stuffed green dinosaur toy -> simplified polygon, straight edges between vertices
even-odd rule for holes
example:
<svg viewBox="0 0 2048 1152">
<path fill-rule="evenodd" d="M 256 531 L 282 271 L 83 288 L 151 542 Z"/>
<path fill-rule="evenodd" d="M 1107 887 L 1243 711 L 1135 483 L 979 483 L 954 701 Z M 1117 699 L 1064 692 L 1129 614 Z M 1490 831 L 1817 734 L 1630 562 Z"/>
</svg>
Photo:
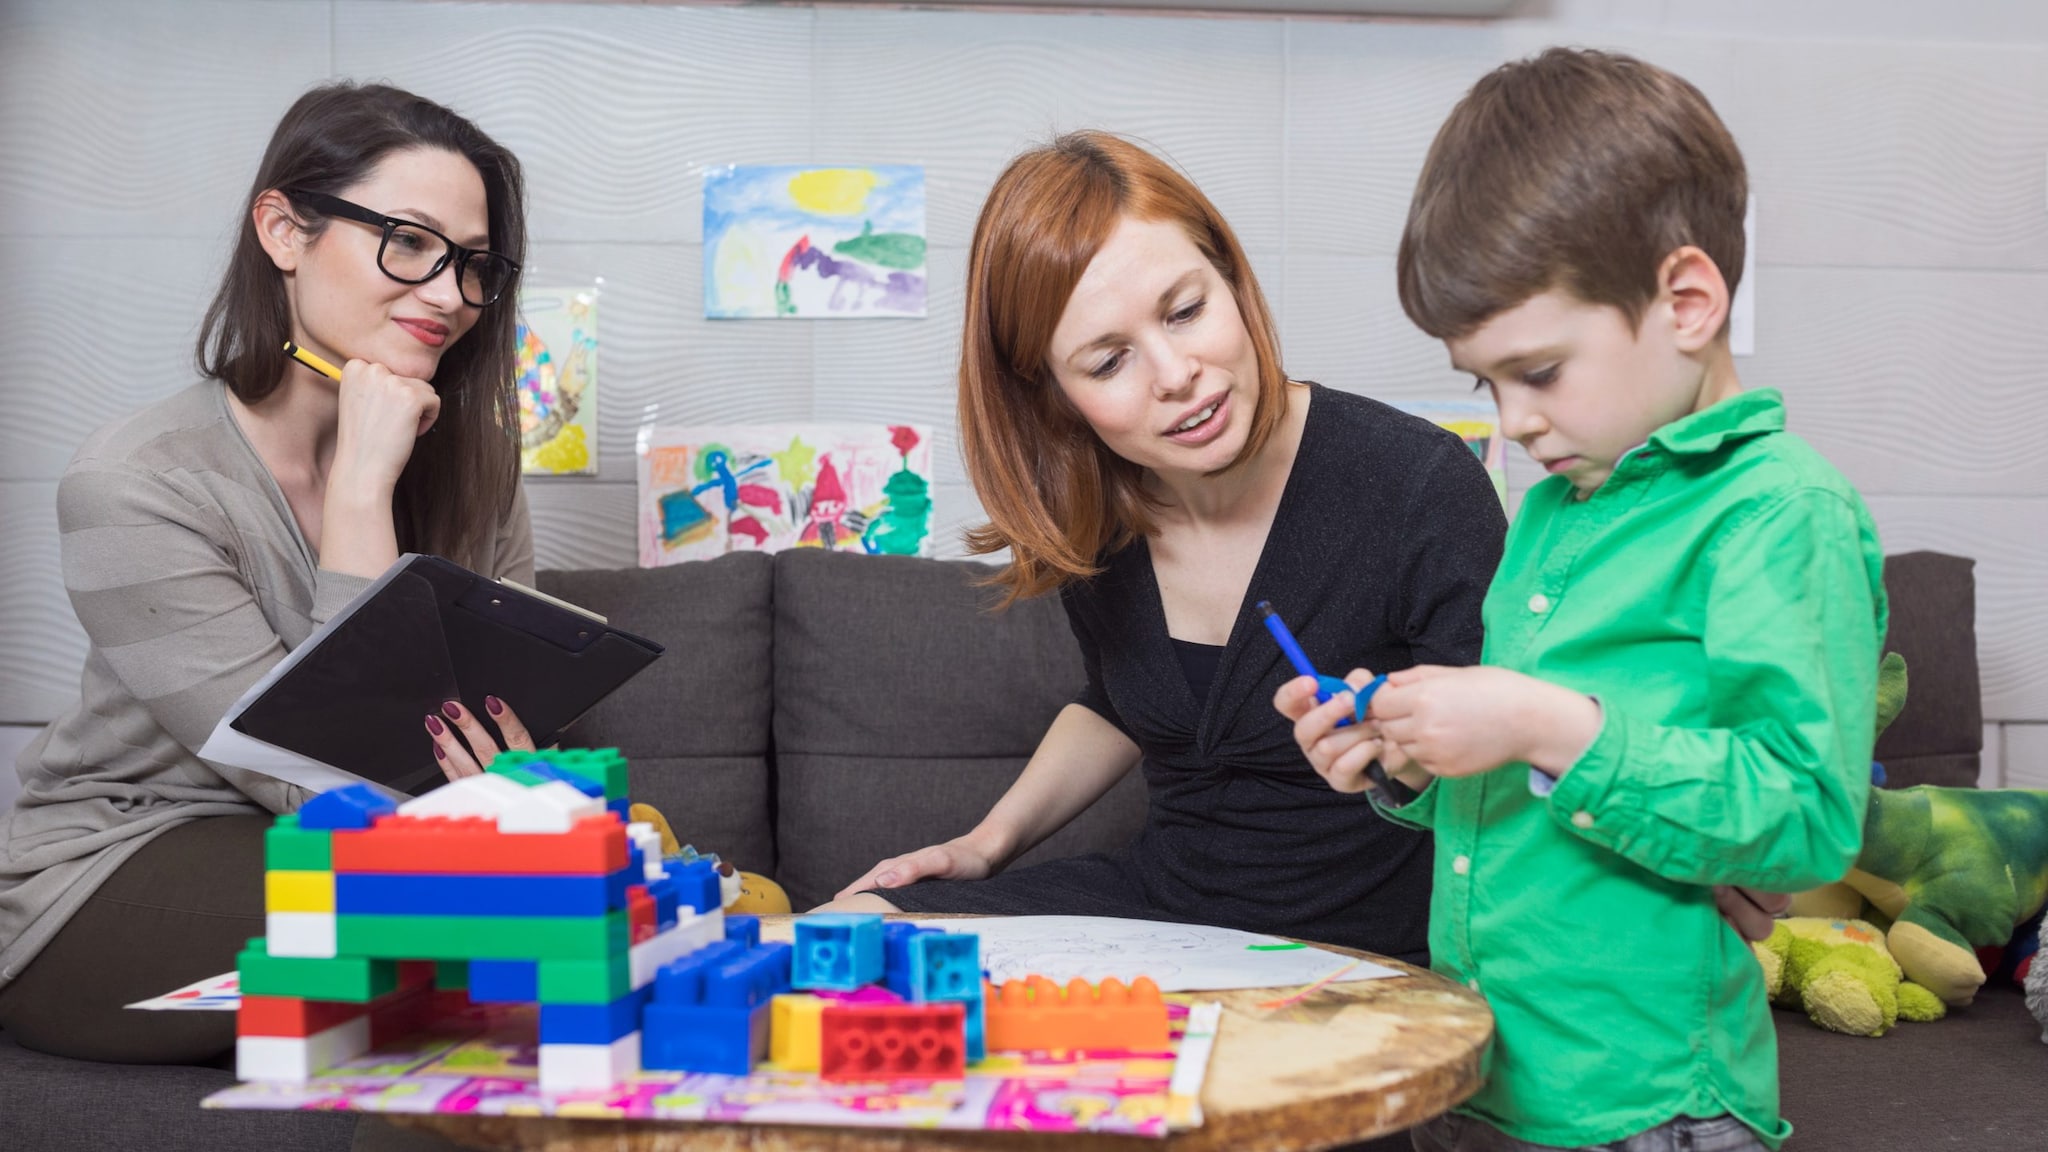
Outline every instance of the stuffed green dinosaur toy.
<svg viewBox="0 0 2048 1152">
<path fill-rule="evenodd" d="M 1883 933 L 1867 922 L 1796 917 L 1777 921 L 1769 940 L 1752 945 L 1764 970 L 1767 994 L 1778 1006 L 1803 1010 L 1814 1023 L 1828 1030 L 1859 1036 L 1881 1037 L 1900 1020 L 1932 1021 L 1946 1014 L 1946 1006 L 1926 989 L 1903 979 L 1899 965 L 1886 949 Z"/>
<path fill-rule="evenodd" d="M 2048 791 L 1923 787 L 1870 790 L 1862 849 L 1855 866 L 1841 882 L 1794 897 L 1793 915 L 1869 921 L 1884 932 L 1887 945 L 1906 977 L 1952 1006 L 1968 1005 L 1986 978 L 1974 948 L 2006 943 L 2017 927 L 2048 903 Z M 1905 662 L 1894 653 L 1886 657 L 1880 676 L 1879 728 L 1889 723 L 1905 702 Z"/>
</svg>

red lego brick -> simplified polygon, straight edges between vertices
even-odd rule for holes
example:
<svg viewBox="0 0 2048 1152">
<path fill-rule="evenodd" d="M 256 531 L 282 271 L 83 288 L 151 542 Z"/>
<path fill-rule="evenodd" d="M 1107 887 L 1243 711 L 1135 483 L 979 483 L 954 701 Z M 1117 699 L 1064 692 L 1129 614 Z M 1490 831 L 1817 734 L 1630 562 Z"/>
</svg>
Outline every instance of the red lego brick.
<svg viewBox="0 0 2048 1152">
<path fill-rule="evenodd" d="M 986 1045 L 989 1050 L 1076 1050 L 1166 1051 L 1170 1046 L 1166 1007 L 1155 982 L 1143 976 L 1127 987 L 1114 977 L 1103 981 L 1098 989 L 1077 977 L 1064 990 L 1048 978 L 1034 976 L 1025 981 L 1009 980 L 999 989 L 985 984 Z"/>
<path fill-rule="evenodd" d="M 397 962 L 397 976 L 398 988 L 402 990 L 419 987 L 432 987 L 436 980 L 436 962 L 432 960 L 409 960 Z"/>
<path fill-rule="evenodd" d="M 371 1007 L 362 1003 L 309 1000 L 294 997 L 243 995 L 237 1013 L 237 1036 L 307 1038 L 364 1015 Z"/>
<path fill-rule="evenodd" d="M 919 1005 L 829 1005 L 823 1010 L 821 1020 L 820 1076 L 823 1080 L 957 1079 L 965 1076 L 965 1004 L 958 1002 L 936 1002 Z"/>
<path fill-rule="evenodd" d="M 578 821 L 569 832 L 546 834 L 500 834 L 494 821 L 480 818 L 430 819 L 382 816 L 371 829 L 334 833 L 331 852 L 334 872 L 493 874 L 606 875 L 627 866 L 626 832 L 615 813 L 607 812 Z"/>
<path fill-rule="evenodd" d="M 656 902 L 644 885 L 632 885 L 626 889 L 630 942 L 635 945 L 651 940 L 658 932 L 657 909 Z"/>
</svg>

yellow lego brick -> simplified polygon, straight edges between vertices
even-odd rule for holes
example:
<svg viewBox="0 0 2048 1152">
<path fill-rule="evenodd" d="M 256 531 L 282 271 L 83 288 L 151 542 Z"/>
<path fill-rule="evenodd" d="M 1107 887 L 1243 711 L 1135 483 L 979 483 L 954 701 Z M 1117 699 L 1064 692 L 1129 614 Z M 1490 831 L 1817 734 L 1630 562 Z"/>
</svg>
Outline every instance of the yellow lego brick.
<svg viewBox="0 0 2048 1152">
<path fill-rule="evenodd" d="M 332 913 L 336 910 L 334 873 L 330 871 L 304 871 L 272 870 L 266 873 L 266 912 L 317 912 Z"/>
<path fill-rule="evenodd" d="M 826 1002 L 822 998 L 805 994 L 784 994 L 773 997 L 771 1008 L 771 1061 L 779 1070 L 795 1072 L 816 1072 L 820 1071 L 822 1014 Z"/>
</svg>

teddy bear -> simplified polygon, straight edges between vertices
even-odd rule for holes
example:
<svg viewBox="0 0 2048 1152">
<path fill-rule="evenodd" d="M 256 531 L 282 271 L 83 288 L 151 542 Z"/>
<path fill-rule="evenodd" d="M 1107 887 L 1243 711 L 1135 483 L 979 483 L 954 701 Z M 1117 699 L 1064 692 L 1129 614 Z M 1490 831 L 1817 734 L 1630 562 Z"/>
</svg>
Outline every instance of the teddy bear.
<svg viewBox="0 0 2048 1152">
<path fill-rule="evenodd" d="M 1885 948 L 1883 933 L 1866 921 L 1797 917 L 1777 921 L 1769 939 L 1753 945 L 1764 973 L 1767 991 L 1774 1004 L 1803 1011 L 1820 1027 L 1845 1034 L 1876 1037 L 1890 1030 L 1898 1020 L 1931 1021 L 1946 1015 L 1946 1006 L 1927 989 L 1902 979 L 1901 968 Z"/>
</svg>

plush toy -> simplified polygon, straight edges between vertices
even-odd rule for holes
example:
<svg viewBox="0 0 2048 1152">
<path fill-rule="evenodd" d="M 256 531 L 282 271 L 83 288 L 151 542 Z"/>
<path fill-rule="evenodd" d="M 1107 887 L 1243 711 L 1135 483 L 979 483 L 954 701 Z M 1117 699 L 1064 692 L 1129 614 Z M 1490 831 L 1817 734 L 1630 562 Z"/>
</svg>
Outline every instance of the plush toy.
<svg viewBox="0 0 2048 1152">
<path fill-rule="evenodd" d="M 785 891 L 774 881 L 758 874 L 737 871 L 730 865 L 711 856 L 721 880 L 721 897 L 725 911 L 742 915 L 786 914 L 792 911 L 791 904 Z M 663 815 L 651 805 L 635 802 L 630 809 L 630 820 L 650 824 L 660 835 L 664 859 L 692 860 L 704 857 L 690 846 L 680 844 Z"/>
<path fill-rule="evenodd" d="M 1763 970 L 1771 1000 L 1782 1007 L 1801 1009 L 1820 1027 L 1845 1034 L 1874 1037 L 1884 1035 L 1898 1020 L 1931 1021 L 1946 1014 L 1946 1006 L 1925 988 L 1903 980 L 1899 965 L 1885 948 L 1883 933 L 1865 921 L 1797 917 L 1778 921 L 1769 940 L 1753 945 Z"/>
</svg>

